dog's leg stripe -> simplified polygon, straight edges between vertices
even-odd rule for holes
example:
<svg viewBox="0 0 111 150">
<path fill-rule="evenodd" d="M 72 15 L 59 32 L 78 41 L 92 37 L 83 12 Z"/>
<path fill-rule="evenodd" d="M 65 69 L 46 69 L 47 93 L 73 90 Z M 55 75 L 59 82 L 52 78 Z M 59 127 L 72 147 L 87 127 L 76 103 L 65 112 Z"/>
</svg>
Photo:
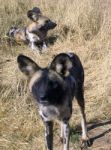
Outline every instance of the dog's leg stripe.
<svg viewBox="0 0 111 150">
<path fill-rule="evenodd" d="M 61 123 L 61 131 L 60 136 L 62 144 L 63 143 L 64 135 L 64 126 L 62 121 Z"/>
<path fill-rule="evenodd" d="M 49 121 L 45 122 L 45 134 L 46 144 L 47 150 L 53 150 L 53 122 L 52 121 Z"/>
<path fill-rule="evenodd" d="M 69 125 L 68 121 L 67 123 L 65 122 L 63 123 L 64 131 L 64 141 L 63 139 L 64 146 L 64 150 L 69 150 L 69 138 L 70 132 Z"/>
</svg>

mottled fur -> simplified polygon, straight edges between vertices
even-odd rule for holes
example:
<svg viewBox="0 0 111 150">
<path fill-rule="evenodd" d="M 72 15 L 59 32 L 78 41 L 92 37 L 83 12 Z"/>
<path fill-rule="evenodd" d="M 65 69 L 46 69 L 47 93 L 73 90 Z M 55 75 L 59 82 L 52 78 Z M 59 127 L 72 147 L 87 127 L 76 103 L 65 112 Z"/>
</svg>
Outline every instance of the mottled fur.
<svg viewBox="0 0 111 150">
<path fill-rule="evenodd" d="M 26 37 L 26 28 L 12 27 L 11 27 L 8 32 L 7 35 L 8 36 L 11 38 L 12 38 L 19 44 L 24 43 L 28 43 L 28 41 Z"/>
<path fill-rule="evenodd" d="M 74 97 L 76 98 L 80 107 L 82 118 L 82 140 L 84 144 L 89 144 L 89 140 L 87 134 L 86 119 L 84 109 L 85 109 L 84 98 L 83 88 L 84 80 L 84 71 L 81 63 L 77 55 L 76 55 L 72 53 L 67 54 L 65 53 L 61 53 L 54 58 L 49 67 L 45 68 L 41 68 L 33 61 L 29 58 L 23 55 L 18 56 L 18 59 L 17 59 L 20 70 L 24 73 L 30 78 L 29 87 L 29 88 L 33 95 L 36 100 L 37 100 L 39 108 L 39 113 L 42 118 L 45 125 L 45 133 L 47 150 L 52 150 L 53 148 L 53 122 L 56 118 L 57 119 L 62 122 L 61 123 L 61 138 L 63 142 L 64 146 L 64 150 L 69 150 L 69 140 L 70 132 L 69 121 L 71 117 L 72 113 L 72 101 Z"/>
<path fill-rule="evenodd" d="M 45 48 L 47 47 L 45 41 L 48 31 L 55 28 L 56 27 L 56 23 L 55 23 L 52 21 L 47 17 L 42 15 L 42 14 L 39 8 L 35 7 L 33 9 L 28 11 L 27 14 L 28 18 L 33 22 L 27 27 L 26 31 L 28 40 L 30 41 L 30 45 L 33 50 L 36 50 L 37 48 L 37 44 L 41 44 L 41 49 Z"/>
<path fill-rule="evenodd" d="M 45 42 L 47 35 L 48 31 L 55 28 L 57 24 L 52 21 L 47 17 L 42 15 L 42 14 L 39 8 L 35 7 L 33 9 L 28 11 L 27 14 L 27 15 L 30 20 L 31 21 L 29 25 L 28 25 L 24 28 L 15 27 L 11 27 L 8 32 L 7 35 L 12 38 L 18 43 L 24 42 L 25 43 L 29 43 L 29 47 L 30 45 L 31 49 L 36 50 L 38 50 L 36 49 L 41 50 L 47 47 L 46 43 Z"/>
</svg>

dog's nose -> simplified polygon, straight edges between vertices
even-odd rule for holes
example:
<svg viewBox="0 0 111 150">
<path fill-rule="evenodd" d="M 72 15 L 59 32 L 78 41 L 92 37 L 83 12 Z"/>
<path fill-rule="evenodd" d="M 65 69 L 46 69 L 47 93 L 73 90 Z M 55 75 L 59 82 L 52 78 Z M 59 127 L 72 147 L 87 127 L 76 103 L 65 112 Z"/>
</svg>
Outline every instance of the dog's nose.
<svg viewBox="0 0 111 150">
<path fill-rule="evenodd" d="M 53 26 L 56 27 L 58 25 L 55 23 L 53 23 Z"/>
<path fill-rule="evenodd" d="M 57 26 L 57 24 L 51 21 L 48 23 L 48 26 L 53 28 Z"/>
<path fill-rule="evenodd" d="M 45 95 L 41 95 L 40 97 L 41 101 L 43 101 L 47 99 L 47 96 Z"/>
</svg>

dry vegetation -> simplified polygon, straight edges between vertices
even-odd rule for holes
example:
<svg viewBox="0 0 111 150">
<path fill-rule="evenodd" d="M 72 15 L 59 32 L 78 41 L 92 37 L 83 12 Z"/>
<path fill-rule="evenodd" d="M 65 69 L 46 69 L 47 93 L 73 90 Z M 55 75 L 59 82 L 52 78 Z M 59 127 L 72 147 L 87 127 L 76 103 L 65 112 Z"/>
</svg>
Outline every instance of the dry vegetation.
<svg viewBox="0 0 111 150">
<path fill-rule="evenodd" d="M 101 148 L 105 150 L 111 150 L 111 133 L 108 133 L 111 131 L 110 127 L 111 113 L 111 4 L 110 0 L 63 0 L 0 0 L 0 70 L 0 82 L 1 80 L 0 88 L 0 92 L 1 96 L 0 103 L 0 150 L 40 150 L 45 149 L 43 141 L 44 137 L 43 129 L 43 125 L 38 113 L 35 103 L 30 96 L 27 89 L 27 81 L 25 77 L 20 72 L 17 67 L 16 58 L 18 54 L 22 53 L 33 58 L 38 64 L 42 66 L 46 66 L 52 59 L 54 55 L 61 52 L 65 52 L 72 51 L 78 54 L 84 66 L 85 70 L 85 91 L 86 107 L 87 119 L 89 123 L 94 124 L 100 123 L 93 130 L 89 131 L 90 136 L 92 137 L 100 135 L 100 138 L 96 139 L 94 143 L 90 149 L 95 150 L 100 150 Z M 15 25 L 22 26 L 27 25 L 28 21 L 26 14 L 27 10 L 31 9 L 33 6 L 37 6 L 41 8 L 44 14 L 48 15 L 51 18 L 56 21 L 58 25 L 56 29 L 49 33 L 59 37 L 58 38 L 54 45 L 50 46 L 47 51 L 41 55 L 38 53 L 33 51 L 26 46 L 9 43 L 7 37 L 5 36 L 10 26 Z M 78 131 L 81 131 L 77 127 L 80 123 L 79 109 L 75 100 L 74 106 L 73 115 L 70 123 L 72 128 L 71 137 L 70 150 L 79 150 L 79 144 L 78 139 L 80 136 Z M 55 150 L 61 150 L 59 139 L 59 127 L 56 122 L 54 131 L 55 135 L 54 142 Z M 103 137 L 101 134 L 103 133 Z"/>
</svg>

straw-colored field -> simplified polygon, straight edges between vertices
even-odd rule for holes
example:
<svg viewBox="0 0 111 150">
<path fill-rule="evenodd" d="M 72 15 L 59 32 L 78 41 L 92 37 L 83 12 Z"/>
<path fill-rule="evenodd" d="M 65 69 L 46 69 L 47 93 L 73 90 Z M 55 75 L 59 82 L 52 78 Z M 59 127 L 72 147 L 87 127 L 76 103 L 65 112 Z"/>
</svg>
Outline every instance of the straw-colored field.
<svg viewBox="0 0 111 150">
<path fill-rule="evenodd" d="M 73 51 L 79 56 L 83 64 L 85 71 L 85 87 L 86 111 L 89 130 L 89 136 L 94 139 L 93 144 L 89 149 L 94 150 L 111 150 L 111 1 L 109 0 L 40 0 L 0 0 L 0 83 L 0 92 L 1 96 L 0 101 L 0 150 L 45 150 L 44 141 L 44 126 L 38 114 L 37 107 L 31 97 L 27 87 L 27 79 L 18 69 L 16 60 L 17 56 L 21 53 L 31 57 L 33 59 L 40 65 L 44 67 L 50 63 L 54 55 L 63 52 Z M 40 7 L 43 13 L 54 20 L 59 26 L 49 33 L 49 36 L 53 35 L 58 37 L 54 45 L 50 45 L 46 52 L 42 54 L 31 50 L 28 46 L 9 43 L 6 34 L 9 28 L 13 25 L 22 26 L 27 25 L 29 21 L 26 15 L 27 11 L 34 6 Z M 79 142 L 80 134 L 80 118 L 79 108 L 75 100 L 73 107 L 74 108 L 72 117 L 70 122 L 71 128 L 70 150 L 80 150 L 80 144 Z M 55 122 L 54 133 L 54 150 L 62 150 L 62 145 L 59 140 L 59 124 Z"/>
</svg>

